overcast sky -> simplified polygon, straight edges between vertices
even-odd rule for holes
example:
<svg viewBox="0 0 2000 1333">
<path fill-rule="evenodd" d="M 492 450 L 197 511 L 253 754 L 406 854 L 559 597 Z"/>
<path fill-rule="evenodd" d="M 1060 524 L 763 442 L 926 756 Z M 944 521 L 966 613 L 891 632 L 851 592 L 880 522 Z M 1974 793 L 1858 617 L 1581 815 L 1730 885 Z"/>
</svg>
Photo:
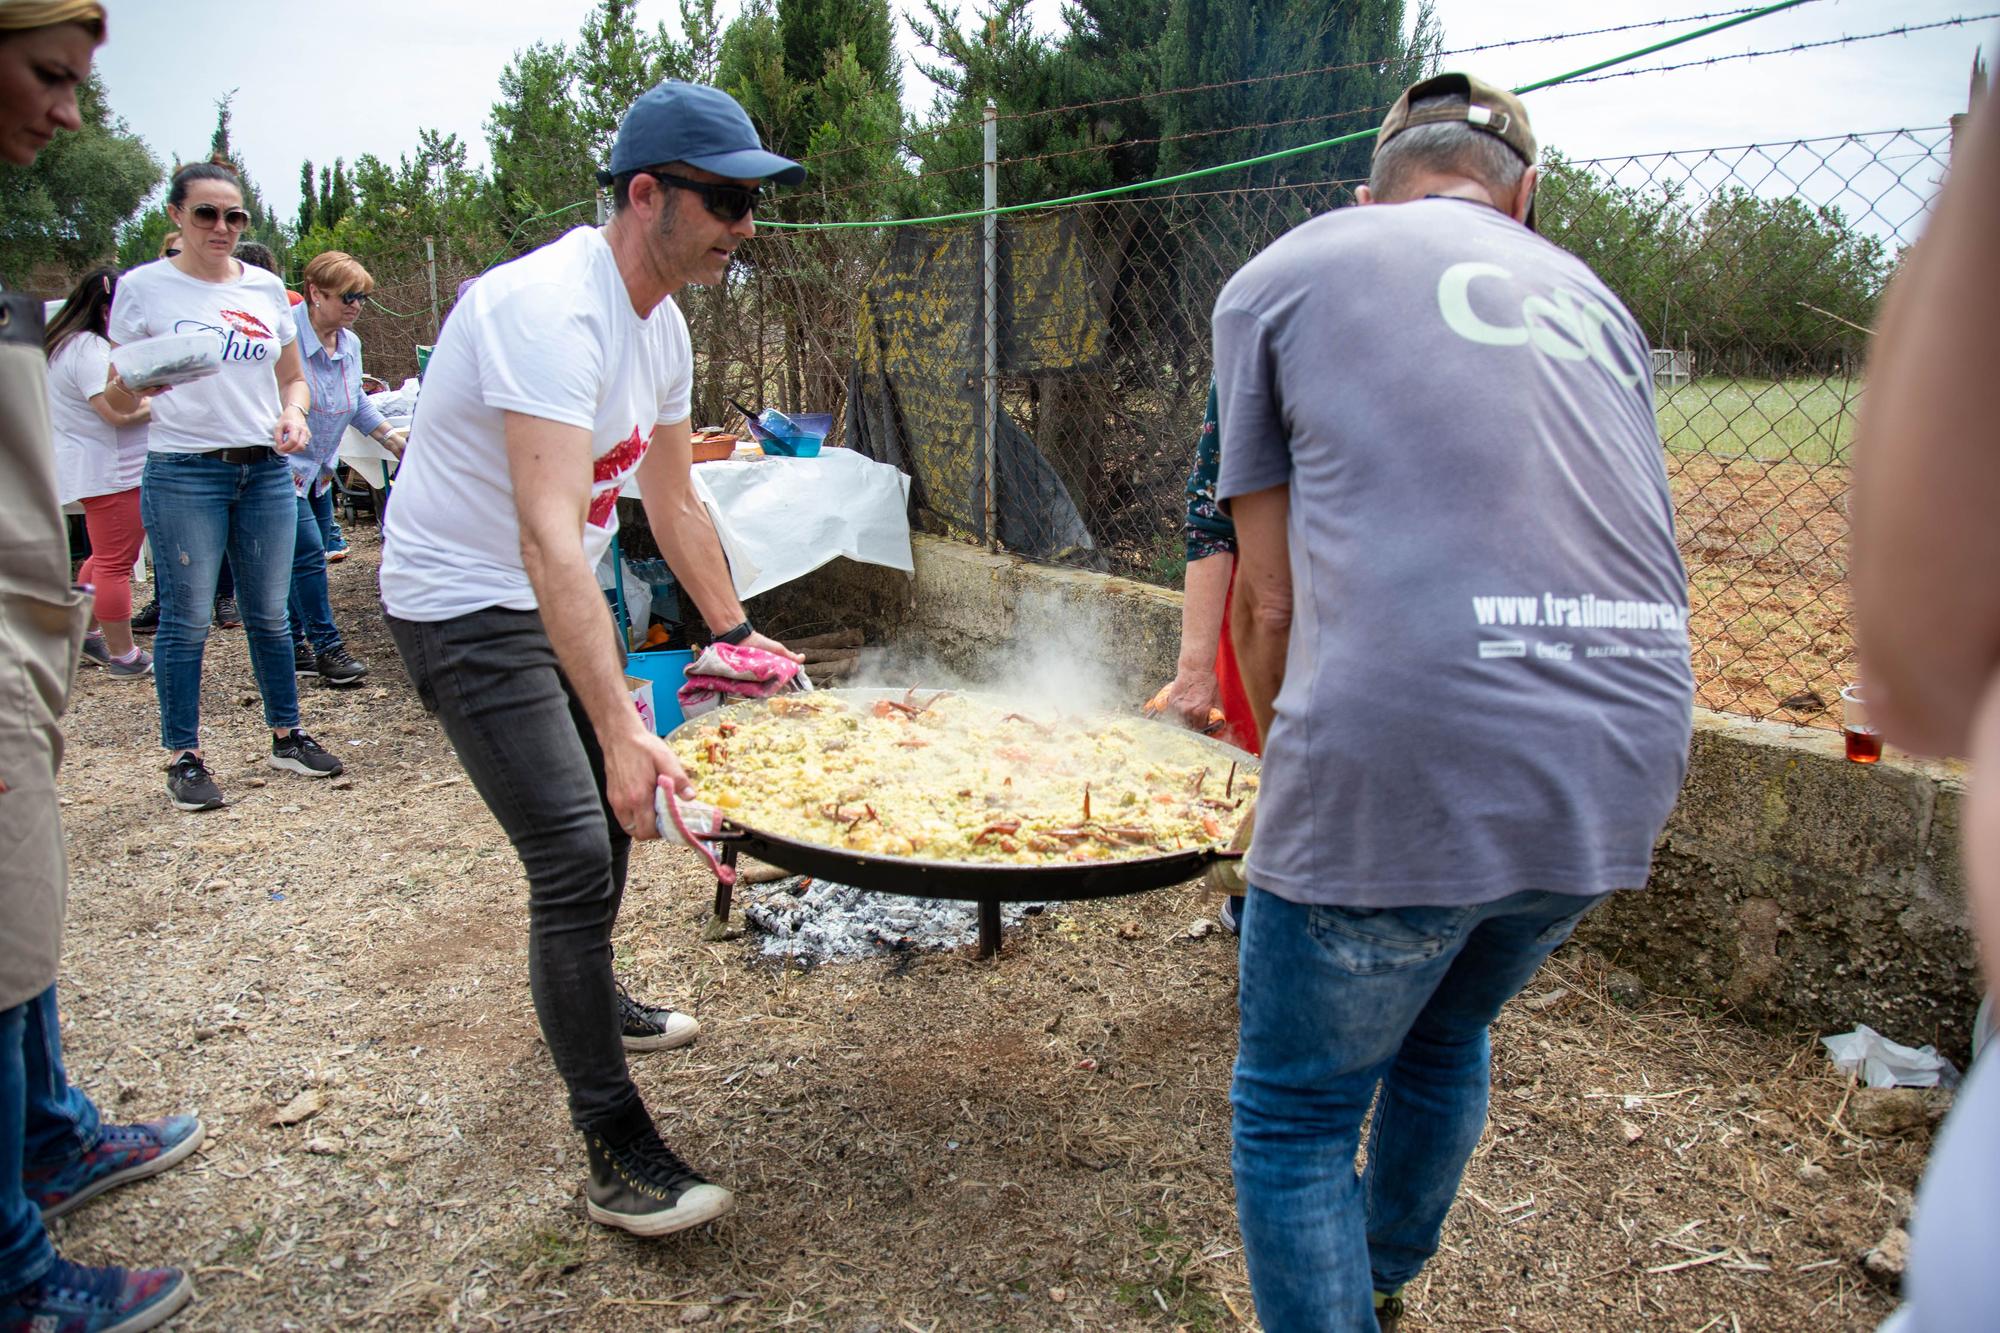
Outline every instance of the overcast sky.
<svg viewBox="0 0 2000 1333">
<path fill-rule="evenodd" d="M 111 36 L 98 61 L 114 108 L 166 163 L 206 155 L 216 99 L 236 89 L 234 131 L 240 156 L 274 207 L 286 217 L 296 209 L 299 164 L 372 153 L 390 160 L 413 147 L 420 126 L 455 133 L 468 143 L 474 162 L 486 161 L 484 129 L 500 72 L 514 51 L 538 40 L 570 41 L 592 0 L 272 0 L 256 7 L 218 0 L 110 0 Z M 1987 22 L 1786 55 L 1538 92 L 1528 102 L 1541 142 L 1581 159 L 1940 125 L 1963 105 L 1971 54 L 2000 35 L 2000 22 Z M 1663 64 L 2000 11 L 2000 0 L 1817 0 L 1644 61 Z M 1449 48 L 1735 7 L 1712 0 L 1544 0 L 1532 5 L 1491 0 L 1435 0 Z M 1447 63 L 1514 86 L 1626 51 L 1683 29 L 1672 27 L 1466 55 Z M 642 23 L 673 22 L 674 0 L 639 0 Z M 906 70 L 907 103 L 918 112 L 929 107 L 928 87 L 914 70 Z M 1037 19 L 1050 30 L 1058 23 L 1059 0 L 1037 0 Z M 907 52 L 913 39 L 899 19 L 899 41 Z M 899 14 L 915 5 L 891 0 Z"/>
</svg>

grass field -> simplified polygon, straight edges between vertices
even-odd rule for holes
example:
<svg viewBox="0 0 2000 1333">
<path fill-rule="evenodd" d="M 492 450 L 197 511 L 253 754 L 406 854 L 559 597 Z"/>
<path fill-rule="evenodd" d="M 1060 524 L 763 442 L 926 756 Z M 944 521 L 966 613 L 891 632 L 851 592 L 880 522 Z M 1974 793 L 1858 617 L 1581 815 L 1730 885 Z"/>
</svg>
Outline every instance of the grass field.
<svg viewBox="0 0 2000 1333">
<path fill-rule="evenodd" d="M 1793 462 L 1808 466 L 1848 462 L 1860 382 L 1844 378 L 1777 381 L 1711 378 L 1657 391 L 1657 418 L 1661 437 L 1670 451 L 1682 454 L 1705 453 L 1723 460 L 1748 458 L 1766 462 Z"/>
</svg>

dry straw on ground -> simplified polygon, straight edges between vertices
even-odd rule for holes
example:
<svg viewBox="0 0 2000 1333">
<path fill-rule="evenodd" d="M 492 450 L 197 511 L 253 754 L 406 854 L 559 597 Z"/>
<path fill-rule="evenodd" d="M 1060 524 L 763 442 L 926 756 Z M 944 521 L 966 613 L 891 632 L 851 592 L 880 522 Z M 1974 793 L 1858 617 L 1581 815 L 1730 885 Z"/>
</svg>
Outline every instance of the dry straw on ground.
<svg viewBox="0 0 2000 1333">
<path fill-rule="evenodd" d="M 64 1252 L 82 1260 L 183 1262 L 198 1274 L 186 1329 L 699 1328 L 898 1330 L 1239 1328 L 1254 1318 L 1232 1213 L 1227 1099 L 1236 963 L 1227 935 L 1185 936 L 1205 908 L 1192 889 L 1064 909 L 1013 931 L 999 960 L 905 955 L 800 973 L 754 959 L 754 941 L 700 942 L 710 886 L 683 849 L 641 849 L 616 939 L 618 969 L 640 994 L 693 1007 L 706 1026 L 692 1049 L 634 1059 L 635 1073 L 670 1142 L 740 1194 L 740 1212 L 715 1227 L 653 1243 L 590 1226 L 578 1197 L 583 1161 L 528 1004 L 523 891 L 513 856 L 401 677 L 373 606 L 373 530 L 333 577 L 340 623 L 376 672 L 359 691 L 306 690 L 306 727 L 349 763 L 350 786 L 306 782 L 268 769 L 240 631 L 213 635 L 204 704 L 209 755 L 232 803 L 214 814 L 178 815 L 164 801 L 151 690 L 89 674 L 79 688 L 63 785 L 74 876 L 63 997 L 70 1071 L 115 1118 L 199 1108 L 212 1136 L 192 1163 L 95 1203 L 56 1227 Z M 1614 1005 L 1595 961 L 1564 955 L 1497 1026 L 1492 1119 L 1435 1262 L 1411 1290 L 1409 1329 L 1871 1329 L 1892 1303 L 1857 1261 L 1901 1221 L 1929 1133 L 1873 1140 L 1853 1126 L 1847 1085 L 1804 1038 L 1776 1041 L 1669 999 Z"/>
</svg>

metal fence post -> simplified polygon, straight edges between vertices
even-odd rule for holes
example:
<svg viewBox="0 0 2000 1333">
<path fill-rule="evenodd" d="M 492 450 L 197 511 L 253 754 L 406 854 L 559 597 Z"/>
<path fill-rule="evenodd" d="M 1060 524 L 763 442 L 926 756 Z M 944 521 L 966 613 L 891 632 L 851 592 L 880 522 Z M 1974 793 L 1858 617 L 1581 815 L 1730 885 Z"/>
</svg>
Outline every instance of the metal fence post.
<svg viewBox="0 0 2000 1333">
<path fill-rule="evenodd" d="M 438 340 L 441 328 L 440 306 L 434 238 L 426 236 L 425 241 L 425 248 L 428 273 L 430 303 L 432 318 L 432 332 L 433 346 Z"/>
<path fill-rule="evenodd" d="M 1000 550 L 997 520 L 996 465 L 998 402 L 997 363 L 997 217 L 993 211 L 997 206 L 997 106 L 990 99 L 983 110 L 983 159 L 984 203 L 982 260 L 984 345 L 983 350 L 983 534 L 990 551 Z"/>
</svg>

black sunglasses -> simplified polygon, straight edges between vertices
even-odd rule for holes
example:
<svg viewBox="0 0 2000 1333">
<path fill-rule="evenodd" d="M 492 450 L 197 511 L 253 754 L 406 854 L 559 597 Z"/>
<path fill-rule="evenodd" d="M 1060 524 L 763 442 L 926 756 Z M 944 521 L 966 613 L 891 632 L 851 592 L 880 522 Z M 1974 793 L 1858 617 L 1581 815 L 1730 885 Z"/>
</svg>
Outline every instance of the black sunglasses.
<svg viewBox="0 0 2000 1333">
<path fill-rule="evenodd" d="M 339 299 L 345 306 L 352 306 L 359 305 L 367 299 L 367 294 L 359 291 L 350 291 L 340 295 Z"/>
<path fill-rule="evenodd" d="M 662 184 L 699 194 L 710 213 L 719 219 L 732 224 L 741 220 L 757 207 L 762 197 L 762 186 L 744 186 L 732 183 L 713 183 L 697 181 L 669 173 L 642 169 L 644 173 Z"/>
<path fill-rule="evenodd" d="M 251 218 L 248 212 L 241 208 L 231 208 L 225 211 L 210 203 L 200 203 L 189 208 L 189 214 L 196 224 L 206 229 L 213 229 L 219 221 L 234 230 L 242 230 L 250 224 Z"/>
<path fill-rule="evenodd" d="M 163 257 L 170 258 L 177 256 L 181 253 L 181 249 L 177 247 L 167 248 L 163 253 Z"/>
</svg>

